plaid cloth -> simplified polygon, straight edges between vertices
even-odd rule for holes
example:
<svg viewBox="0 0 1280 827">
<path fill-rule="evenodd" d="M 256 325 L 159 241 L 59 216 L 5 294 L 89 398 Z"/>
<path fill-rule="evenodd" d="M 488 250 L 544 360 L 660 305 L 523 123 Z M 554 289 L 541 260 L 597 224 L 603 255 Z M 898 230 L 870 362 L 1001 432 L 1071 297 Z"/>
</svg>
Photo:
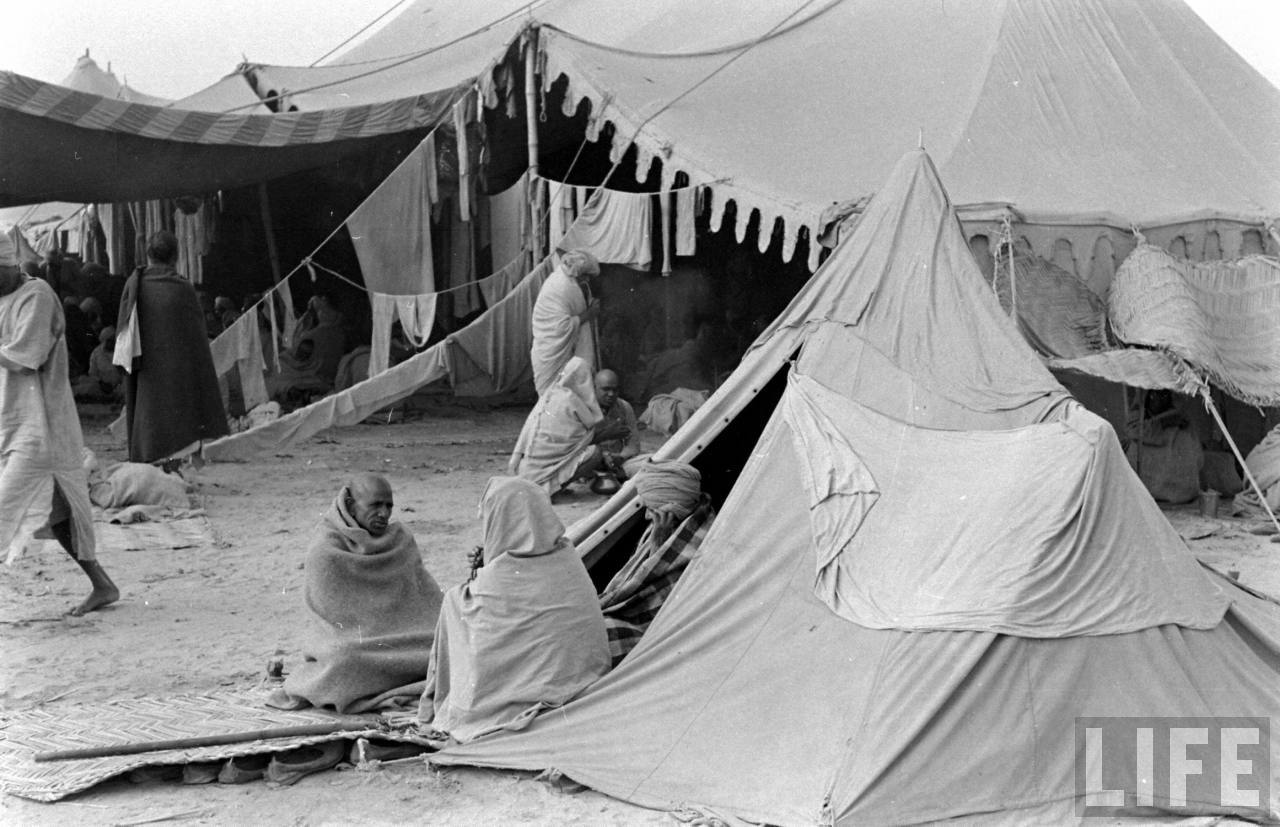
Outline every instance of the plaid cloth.
<svg viewBox="0 0 1280 827">
<path fill-rule="evenodd" d="M 715 517 L 715 510 L 705 493 L 700 503 L 661 546 L 654 547 L 652 524 L 643 534 L 631 559 L 612 579 L 601 594 L 600 601 L 606 624 L 611 657 L 614 667 L 635 647 L 702 543 Z"/>
</svg>

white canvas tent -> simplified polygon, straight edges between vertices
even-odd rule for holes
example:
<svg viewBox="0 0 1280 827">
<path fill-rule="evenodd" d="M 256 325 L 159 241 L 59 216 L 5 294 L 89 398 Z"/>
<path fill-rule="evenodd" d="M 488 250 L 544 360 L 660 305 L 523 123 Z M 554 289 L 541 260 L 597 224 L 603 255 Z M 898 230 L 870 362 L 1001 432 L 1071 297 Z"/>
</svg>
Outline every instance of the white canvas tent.
<svg viewBox="0 0 1280 827">
<path fill-rule="evenodd" d="M 659 454 L 697 463 L 775 374 L 790 373 L 785 389 L 695 559 L 639 645 L 620 666 L 561 709 L 542 716 L 523 732 L 500 732 L 438 753 L 434 763 L 556 770 L 595 789 L 650 807 L 691 810 L 773 824 L 914 823 L 969 816 L 991 823 L 1060 823 L 1080 815 L 1076 719 L 1094 716 L 1275 716 L 1280 709 L 1280 607 L 1201 569 L 1130 470 L 1109 427 L 1069 398 L 1021 339 L 967 254 L 960 226 L 926 154 L 904 157 L 858 226 L 705 406 Z M 1187 810 L 1169 809 L 1168 797 L 1143 811 L 1127 798 L 1130 813 L 1276 815 L 1276 801 L 1226 806 L 1201 789 Z M 624 488 L 593 521 L 600 527 L 583 545 L 598 544 L 634 515 L 630 488 Z M 1107 786 L 1136 791 L 1136 768 L 1115 763 Z"/>
<path fill-rule="evenodd" d="M 419 2 L 335 64 L 312 68 L 248 66 L 260 94 L 288 90 L 290 105 L 323 113 L 342 103 L 361 104 L 474 80 L 487 107 L 499 106 L 516 91 L 520 54 L 503 55 L 509 44 L 535 41 L 541 92 L 563 80 L 566 112 L 588 102 L 587 134 L 598 137 L 610 123 L 614 158 L 636 143 L 640 176 L 659 158 L 667 185 L 679 170 L 710 190 L 712 230 L 718 227 L 731 200 L 740 241 L 758 213 L 758 244 L 767 247 L 779 225 L 787 258 L 802 234 L 815 239 L 835 203 L 869 196 L 901 150 L 921 134 L 954 188 L 968 236 L 1008 233 L 1100 291 L 1134 241 L 1128 228 L 1140 224 L 1154 242 L 1179 238 L 1188 251 L 1214 247 L 1229 256 L 1280 212 L 1280 93 L 1220 41 L 1184 4 L 1174 1 L 1138 5 L 1076 0 L 953 3 L 943 17 L 931 3 L 777 2 L 711 10 L 674 3 L 623 9 L 613 3 L 550 0 L 468 11 Z M 414 390 L 400 387 L 379 396 L 388 404 Z M 1100 370 L 1135 372 L 1112 357 Z M 809 243 L 810 265 L 816 267 L 819 245 Z M 929 62 L 901 59 L 927 52 Z"/>
<path fill-rule="evenodd" d="M 921 134 L 949 184 L 963 220 L 991 232 L 1007 216 L 1046 259 L 1060 240 L 1068 242 L 1080 276 L 1089 275 L 1099 238 L 1106 237 L 1116 263 L 1133 246 L 1127 231 L 1136 224 L 1158 245 L 1190 232 L 1188 248 L 1196 258 L 1208 232 L 1218 232 L 1227 258 L 1239 252 L 1239 225 L 1258 227 L 1280 215 L 1280 92 L 1239 57 L 1179 0 L 1124 4 L 1102 0 L 968 0 L 946 3 L 835 0 L 703 5 L 559 0 L 491 5 L 467 11 L 420 0 L 335 64 L 312 69 L 256 66 L 258 87 L 295 90 L 300 108 L 327 108 L 445 86 L 470 72 L 495 104 L 507 82 L 492 61 L 527 26 L 537 26 L 542 88 L 565 76 L 568 82 L 567 108 L 589 100 L 591 131 L 612 121 L 615 153 L 638 144 L 643 175 L 651 158 L 661 158 L 666 182 L 680 169 L 695 183 L 714 183 L 717 215 L 727 200 L 737 200 L 740 237 L 754 209 L 767 229 L 780 218 L 792 240 L 801 226 L 817 233 L 827 206 L 871 193 L 886 176 L 902 148 Z"/>
</svg>

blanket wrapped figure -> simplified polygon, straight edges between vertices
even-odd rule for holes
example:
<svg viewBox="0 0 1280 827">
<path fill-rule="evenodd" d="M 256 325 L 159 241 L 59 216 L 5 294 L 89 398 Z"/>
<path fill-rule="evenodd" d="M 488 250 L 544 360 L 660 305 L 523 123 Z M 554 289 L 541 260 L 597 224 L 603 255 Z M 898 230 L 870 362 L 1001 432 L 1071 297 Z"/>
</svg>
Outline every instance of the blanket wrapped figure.
<svg viewBox="0 0 1280 827">
<path fill-rule="evenodd" d="M 596 359 L 595 335 L 592 323 L 598 311 L 598 305 L 588 300 L 584 286 L 587 279 L 599 273 L 599 265 L 591 254 L 581 250 L 570 250 L 562 256 L 561 263 L 545 281 L 538 294 L 532 314 L 532 345 L 530 355 L 535 387 L 539 395 L 544 394 L 570 359 L 577 356 L 587 362 L 589 370 L 594 370 Z"/>
<path fill-rule="evenodd" d="M 202 441 L 227 435 L 229 430 L 200 305 L 192 284 L 173 267 L 177 257 L 177 239 L 165 230 L 153 234 L 148 243 L 148 265 L 131 275 L 125 285 L 119 312 L 120 337 L 113 352 L 114 363 L 126 369 L 125 392 L 129 461 L 151 463 L 189 452 Z"/>
<path fill-rule="evenodd" d="M 289 674 L 284 685 L 268 703 L 288 709 L 304 706 L 330 707 L 341 713 L 355 713 L 413 703 L 422 692 L 441 603 L 441 590 L 426 569 L 413 536 L 400 522 L 387 524 L 381 534 L 375 534 L 356 521 L 348 495 L 350 488 L 344 488 L 324 517 L 305 562 L 305 598 L 311 628 L 303 650 L 303 662 Z"/>
<path fill-rule="evenodd" d="M 572 357 L 561 370 L 554 384 L 545 391 L 527 417 L 508 463 L 508 473 L 533 482 L 551 495 L 576 478 L 588 473 L 600 464 L 601 451 L 597 444 L 598 433 L 596 429 L 603 421 L 604 416 L 597 401 L 590 366 L 579 357 Z"/>
<path fill-rule="evenodd" d="M 716 516 L 710 497 L 701 490 L 701 475 L 697 469 L 682 461 L 642 462 L 635 477 L 637 498 L 644 507 L 648 523 L 631 558 L 600 593 L 600 603 L 605 619 L 612 661 L 615 667 L 636 646 L 702 544 Z"/>
<path fill-rule="evenodd" d="M 436 631 L 436 642 L 418 715 L 419 724 L 447 734 L 456 742 L 466 742 L 498 729 L 523 730 L 541 710 L 561 706 L 574 698 L 611 667 L 604 621 L 594 587 L 574 546 L 567 538 L 544 490 L 520 478 L 491 478 L 482 498 L 481 509 L 484 530 L 483 563 L 472 581 L 447 591 Z"/>
</svg>

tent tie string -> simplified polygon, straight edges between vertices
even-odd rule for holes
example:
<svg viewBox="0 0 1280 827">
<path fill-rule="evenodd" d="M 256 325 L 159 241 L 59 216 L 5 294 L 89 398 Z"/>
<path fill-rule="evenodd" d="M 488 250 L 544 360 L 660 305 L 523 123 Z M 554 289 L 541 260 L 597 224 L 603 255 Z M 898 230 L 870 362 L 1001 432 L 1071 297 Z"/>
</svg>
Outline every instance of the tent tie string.
<svg viewBox="0 0 1280 827">
<path fill-rule="evenodd" d="M 1261 488 L 1247 464 L 1244 457 L 1227 428 L 1221 415 L 1213 401 L 1208 385 L 1201 384 L 1200 393 L 1207 409 L 1213 417 L 1219 429 L 1224 436 L 1251 487 L 1260 500 L 1261 505 L 1275 528 L 1280 534 L 1280 523 L 1267 501 L 1265 493 Z"/>
</svg>

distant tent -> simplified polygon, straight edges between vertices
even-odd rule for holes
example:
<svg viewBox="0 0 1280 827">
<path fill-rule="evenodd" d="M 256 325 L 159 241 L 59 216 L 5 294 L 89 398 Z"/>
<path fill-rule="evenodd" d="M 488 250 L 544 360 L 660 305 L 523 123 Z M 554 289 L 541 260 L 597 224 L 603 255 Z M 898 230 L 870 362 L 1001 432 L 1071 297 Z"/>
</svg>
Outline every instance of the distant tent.
<svg viewBox="0 0 1280 827">
<path fill-rule="evenodd" d="M 167 99 L 143 93 L 120 81 L 110 69 L 104 70 L 85 52 L 77 61 L 72 70 L 59 84 L 64 87 L 112 99 L 155 106 L 163 106 L 171 102 Z"/>
<path fill-rule="evenodd" d="M 919 151 L 902 159 L 854 231 L 757 343 L 736 371 L 660 455 L 701 462 L 775 374 L 788 375 L 779 400 L 775 389 L 763 428 L 695 560 L 638 646 L 621 665 L 567 706 L 538 717 L 526 731 L 499 733 L 438 752 L 433 762 L 525 769 L 555 768 L 576 781 L 646 807 L 693 810 L 775 824 L 912 823 L 967 816 L 1003 823 L 1058 823 L 1075 818 L 1082 800 L 1076 774 L 1076 718 L 1083 716 L 1274 716 L 1280 713 L 1280 607 L 1211 574 L 1196 562 L 1128 467 L 1110 427 L 1070 399 L 1025 344 L 978 273 L 930 159 Z M 1194 812 L 1265 816 L 1273 802 L 1235 809 L 1192 795 Z M 625 487 L 593 522 L 602 527 L 635 513 Z M 1108 786 L 1135 790 L 1136 767 L 1117 766 Z"/>
</svg>

